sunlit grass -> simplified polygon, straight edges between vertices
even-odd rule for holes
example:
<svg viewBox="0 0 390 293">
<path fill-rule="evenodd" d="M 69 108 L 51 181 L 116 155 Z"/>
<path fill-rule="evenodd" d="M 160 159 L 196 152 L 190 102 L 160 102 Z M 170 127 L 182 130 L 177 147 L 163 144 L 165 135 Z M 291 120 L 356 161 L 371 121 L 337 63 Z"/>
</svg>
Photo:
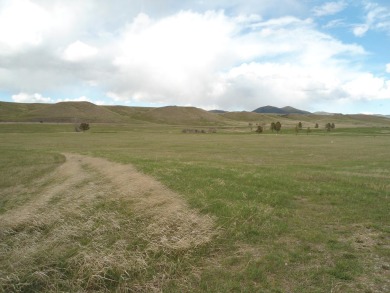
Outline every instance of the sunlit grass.
<svg viewBox="0 0 390 293">
<path fill-rule="evenodd" d="M 108 280 L 118 280 L 100 286 L 101 279 L 92 280 L 97 287 L 88 287 L 86 280 L 92 276 L 83 275 L 79 288 L 87 290 L 125 290 L 127 284 L 131 284 L 133 291 L 142 291 L 158 272 L 160 259 L 169 259 L 170 268 L 166 267 L 166 279 L 157 281 L 159 288 L 168 292 L 384 292 L 390 285 L 387 277 L 390 259 L 388 251 L 390 232 L 389 204 L 390 188 L 390 159 L 388 155 L 390 136 L 382 129 L 337 129 L 329 134 L 324 131 L 298 135 L 287 131 L 278 135 L 269 133 L 262 135 L 250 133 L 243 128 L 238 130 L 224 129 L 215 134 L 182 134 L 179 127 L 122 126 L 108 125 L 91 126 L 91 131 L 79 134 L 70 131 L 56 132 L 52 129 L 37 131 L 18 125 L 18 130 L 7 128 L 0 136 L 0 145 L 3 177 L 0 186 L 3 191 L 24 184 L 28 187 L 63 162 L 62 152 L 72 152 L 105 158 L 123 164 L 131 163 L 144 173 L 149 174 L 183 196 L 192 207 L 214 218 L 220 234 L 211 243 L 186 255 L 160 254 L 127 281 L 119 282 L 124 270 L 120 265 L 107 268 Z M 134 221 L 132 214 L 125 211 L 120 203 L 98 200 L 90 204 L 85 203 L 79 221 L 92 217 L 103 217 L 98 222 L 115 213 L 120 221 Z M 54 266 L 71 279 L 82 264 L 65 265 L 80 248 L 57 244 L 63 249 L 58 258 L 41 260 L 41 266 Z M 110 246 L 120 234 L 112 235 L 114 240 L 103 240 L 85 230 L 76 240 L 85 250 L 92 248 L 93 238 L 101 244 L 100 258 L 114 252 Z M 16 192 L 6 195 L 2 192 L 3 212 L 25 202 L 26 194 Z M 130 247 L 143 247 L 147 244 L 132 237 L 140 231 L 129 227 L 130 233 L 125 238 Z M 77 217 L 71 220 L 65 212 L 62 219 L 69 219 L 69 227 L 78 226 Z M 54 234 L 55 222 L 40 229 Z M 13 285 L 22 277 L 13 271 Z M 1 234 L 10 242 L 14 237 Z M 9 267 L 2 266 L 3 272 L 9 273 Z M 54 207 L 60 204 L 59 200 L 50 203 Z M 135 286 L 131 278 L 137 279 L 139 287 Z M 61 285 L 66 292 L 70 283 Z"/>
</svg>

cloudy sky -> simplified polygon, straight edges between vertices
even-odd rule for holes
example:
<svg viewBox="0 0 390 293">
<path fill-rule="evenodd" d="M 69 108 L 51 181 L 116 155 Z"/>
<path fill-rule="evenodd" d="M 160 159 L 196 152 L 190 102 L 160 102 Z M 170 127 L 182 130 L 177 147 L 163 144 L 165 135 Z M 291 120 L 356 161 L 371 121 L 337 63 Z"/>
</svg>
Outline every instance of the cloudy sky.
<svg viewBox="0 0 390 293">
<path fill-rule="evenodd" d="M 120 0 L 0 0 L 0 101 L 54 103 L 59 101 L 86 100 L 97 104 L 139 106 L 164 106 L 169 105 L 194 106 L 206 109 L 242 110 L 251 111 L 260 106 L 291 106 L 310 111 L 323 111 L 349 113 L 373 113 L 390 114 L 390 0 L 350 0 L 330 1 L 308 0 Z"/>
</svg>

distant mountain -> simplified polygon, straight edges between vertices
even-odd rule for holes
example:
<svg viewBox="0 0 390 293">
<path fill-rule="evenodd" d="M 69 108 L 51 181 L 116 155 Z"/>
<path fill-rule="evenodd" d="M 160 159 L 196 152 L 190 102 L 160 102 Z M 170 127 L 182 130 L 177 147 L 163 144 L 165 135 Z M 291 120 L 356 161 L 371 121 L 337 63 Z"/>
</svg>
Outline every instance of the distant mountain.
<svg viewBox="0 0 390 293">
<path fill-rule="evenodd" d="M 381 117 L 390 118 L 390 115 L 374 114 L 373 116 Z"/>
<path fill-rule="evenodd" d="M 280 108 L 275 107 L 271 106 L 264 106 L 259 108 L 258 108 L 252 111 L 253 112 L 257 113 L 276 114 L 286 114 L 285 111 Z"/>
<path fill-rule="evenodd" d="M 288 106 L 281 108 L 276 107 L 272 106 L 263 106 L 265 107 L 261 107 L 254 110 L 252 112 L 258 113 L 269 114 L 312 114 L 309 112 L 301 110 Z"/>
<path fill-rule="evenodd" d="M 336 114 L 322 111 L 317 111 L 319 112 L 315 112 L 312 114 L 316 115 L 331 116 Z"/>
<path fill-rule="evenodd" d="M 280 108 L 284 111 L 288 113 L 286 114 L 311 114 L 310 112 L 302 110 L 297 109 L 290 106 L 285 106 L 287 107 Z"/>
<path fill-rule="evenodd" d="M 214 109 L 216 110 L 209 110 L 208 112 L 216 114 L 221 114 L 228 113 L 228 111 L 220 110 Z"/>
</svg>

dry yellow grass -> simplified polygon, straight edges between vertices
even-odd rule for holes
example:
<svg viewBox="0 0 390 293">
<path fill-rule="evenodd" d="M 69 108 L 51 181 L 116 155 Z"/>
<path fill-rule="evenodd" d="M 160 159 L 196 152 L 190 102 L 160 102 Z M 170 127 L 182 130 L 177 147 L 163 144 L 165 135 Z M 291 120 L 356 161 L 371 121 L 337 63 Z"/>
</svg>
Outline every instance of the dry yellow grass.
<svg viewBox="0 0 390 293">
<path fill-rule="evenodd" d="M 216 234 L 213 220 L 188 207 L 184 200 L 177 194 L 166 188 L 154 179 L 138 172 L 132 166 L 113 163 L 103 159 L 70 154 L 66 154 L 66 162 L 49 175 L 35 183 L 36 189 L 31 192 L 40 191 L 40 195 L 23 205 L 10 210 L 0 216 L 0 238 L 8 239 L 0 247 L 0 258 L 6 260 L 5 271 L 0 271 L 0 289 L 15 291 L 42 290 L 46 292 L 56 292 L 63 289 L 80 292 L 108 292 L 112 290 L 119 292 L 160 292 L 163 285 L 170 280 L 177 264 L 169 257 L 173 255 L 186 255 L 196 248 L 209 242 Z M 141 275 L 153 265 L 155 273 L 148 278 Z"/>
<path fill-rule="evenodd" d="M 77 160 L 82 164 L 86 164 L 96 170 L 109 180 L 118 192 L 114 196 L 123 200 L 130 201 L 136 213 L 146 216 L 152 220 L 146 231 L 150 238 L 151 247 L 165 247 L 177 249 L 183 249 L 198 245 L 209 241 L 214 233 L 212 228 L 213 224 L 211 218 L 199 215 L 196 211 L 189 209 L 186 203 L 179 195 L 168 189 L 153 178 L 144 174 L 137 172 L 132 166 L 112 163 L 106 160 L 98 158 L 84 157 L 76 155 L 68 155 L 68 160 L 72 161 Z"/>
</svg>

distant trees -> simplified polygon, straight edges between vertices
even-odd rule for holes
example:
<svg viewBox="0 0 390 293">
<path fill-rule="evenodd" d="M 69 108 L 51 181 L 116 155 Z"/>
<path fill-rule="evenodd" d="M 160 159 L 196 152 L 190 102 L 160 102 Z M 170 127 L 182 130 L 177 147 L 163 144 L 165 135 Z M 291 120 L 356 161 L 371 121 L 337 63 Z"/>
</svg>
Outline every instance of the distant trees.
<svg viewBox="0 0 390 293">
<path fill-rule="evenodd" d="M 183 128 L 182 133 L 199 134 L 212 133 L 217 133 L 217 129 L 215 128 L 209 128 L 208 130 L 202 129 L 184 129 Z"/>
<path fill-rule="evenodd" d="M 279 133 L 281 131 L 282 125 L 280 121 L 276 121 L 278 122 L 272 122 L 269 124 L 263 123 L 261 127 L 259 123 L 253 124 L 254 130 L 254 131 L 258 133 L 262 133 L 267 132 L 267 129 L 272 130 L 270 131 Z M 296 123 L 291 130 L 297 135 L 298 135 L 302 132 L 305 132 L 307 136 L 313 132 L 315 132 L 320 128 L 319 123 L 315 123 L 311 126 L 303 125 L 303 123 L 297 121 Z M 335 123 L 330 122 L 325 124 L 325 129 L 328 133 L 329 132 L 336 128 L 336 127 Z M 315 131 L 313 130 L 316 129 Z"/>
<path fill-rule="evenodd" d="M 281 129 L 281 124 L 278 120 L 278 122 L 274 123 L 276 122 L 272 122 L 270 126 L 270 129 L 273 133 L 275 130 L 278 134 Z"/>
<path fill-rule="evenodd" d="M 302 130 L 303 124 L 302 126 L 302 122 L 300 122 L 295 126 L 294 131 L 295 129 L 295 134 L 298 135 L 299 131 Z"/>
<path fill-rule="evenodd" d="M 273 121 L 270 126 L 270 129 L 273 133 L 275 129 L 275 124 Z"/>
<path fill-rule="evenodd" d="M 279 121 L 275 123 L 275 129 L 277 132 L 278 134 L 279 132 L 280 131 L 282 126 L 280 122 Z"/>
<path fill-rule="evenodd" d="M 333 123 L 327 123 L 325 126 L 325 128 L 328 132 L 332 130 L 333 129 L 335 129 L 335 124 Z"/>
<path fill-rule="evenodd" d="M 261 133 L 263 132 L 263 127 L 259 125 L 258 124 L 256 132 L 260 134 Z"/>
<path fill-rule="evenodd" d="M 75 129 L 76 132 L 80 132 L 80 131 L 84 132 L 90 129 L 89 123 L 86 123 L 85 122 L 81 123 L 81 124 L 77 126 L 76 124 Z"/>
<path fill-rule="evenodd" d="M 253 123 L 248 123 L 248 125 L 251 131 L 253 130 Z"/>
</svg>

